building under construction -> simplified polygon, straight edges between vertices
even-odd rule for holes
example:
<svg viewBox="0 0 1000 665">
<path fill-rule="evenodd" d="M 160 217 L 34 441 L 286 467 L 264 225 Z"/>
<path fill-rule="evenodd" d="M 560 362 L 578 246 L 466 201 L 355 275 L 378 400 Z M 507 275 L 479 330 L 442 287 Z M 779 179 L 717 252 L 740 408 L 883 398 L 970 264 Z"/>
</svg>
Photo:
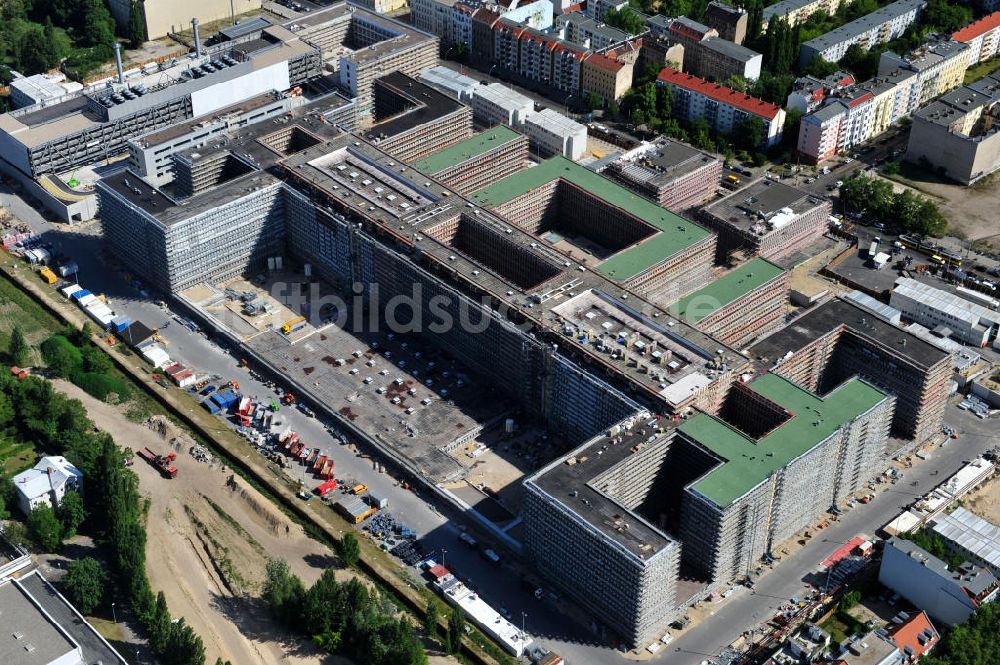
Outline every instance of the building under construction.
<svg viewBox="0 0 1000 665">
<path fill-rule="evenodd" d="M 894 400 L 861 379 L 851 379 L 821 398 L 772 373 L 733 387 L 717 416 L 701 412 L 678 426 L 656 417 L 637 416 L 617 425 L 530 476 L 525 482 L 527 494 L 524 545 L 526 554 L 548 580 L 614 628 L 633 647 L 650 640 L 698 594 L 704 592 L 704 585 L 681 584 L 680 565 L 717 588 L 747 577 L 774 548 L 840 500 L 855 493 L 879 472 Z"/>
<path fill-rule="evenodd" d="M 703 208 L 698 216 L 699 220 L 718 234 L 717 259 L 724 264 L 737 252 L 745 257 L 757 255 L 773 261 L 782 259 L 804 249 L 822 236 L 827 227 L 832 207 L 829 200 L 771 179 L 761 179 L 721 200 Z"/>
<path fill-rule="evenodd" d="M 952 354 L 891 323 L 885 321 L 846 300 L 837 298 L 818 306 L 749 348 L 748 353 L 762 369 L 775 372 L 810 390 L 824 394 L 850 376 L 860 376 L 895 397 L 896 403 L 892 427 L 895 434 L 919 444 L 940 431 L 947 403 L 952 370 Z"/>
<path fill-rule="evenodd" d="M 483 188 L 489 184 L 528 167 L 528 138 L 503 125 L 498 125 L 442 150 L 437 151 L 414 163 L 414 167 L 433 176 L 442 183 L 466 195 Z"/>
<path fill-rule="evenodd" d="M 678 296 L 686 295 L 710 280 L 716 237 L 701 227 L 651 202 L 611 181 L 565 158 L 555 157 L 490 185 L 472 195 L 474 201 L 491 209 L 520 228 L 623 287 L 642 295 L 670 283 Z"/>
<path fill-rule="evenodd" d="M 779 328 L 787 312 L 788 296 L 788 272 L 764 259 L 756 258 L 731 270 L 706 286 L 680 300 L 670 308 L 672 314 L 737 349 L 741 349 L 757 339 Z"/>
<path fill-rule="evenodd" d="M 661 138 L 652 144 L 644 145 L 618 158 L 607 167 L 605 174 L 670 210 L 679 211 L 701 204 L 713 197 L 720 184 L 722 176 L 722 163 L 716 158 L 677 141 Z"/>
</svg>

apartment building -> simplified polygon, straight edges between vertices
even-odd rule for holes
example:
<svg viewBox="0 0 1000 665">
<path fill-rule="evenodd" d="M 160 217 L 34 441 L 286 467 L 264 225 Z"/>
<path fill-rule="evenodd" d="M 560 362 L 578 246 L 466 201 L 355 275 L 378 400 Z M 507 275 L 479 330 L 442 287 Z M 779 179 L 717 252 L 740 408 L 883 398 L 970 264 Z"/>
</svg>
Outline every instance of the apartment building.
<svg viewBox="0 0 1000 665">
<path fill-rule="evenodd" d="M 529 98 L 500 83 L 493 83 L 488 85 L 481 85 L 475 89 L 472 102 L 473 113 L 476 121 L 486 126 L 503 125 L 514 127 L 521 127 L 528 115 L 534 112 L 534 102 Z"/>
<path fill-rule="evenodd" d="M 801 91 L 797 86 L 789 96 L 790 103 L 813 105 L 814 109 L 802 118 L 797 146 L 798 154 L 809 163 L 818 163 L 878 135 L 903 118 L 909 117 L 920 107 L 939 95 L 962 84 L 968 63 L 969 47 L 951 40 L 928 43 L 906 57 L 884 52 L 881 57 L 878 77 L 863 83 L 837 87 L 822 84 L 813 88 L 806 82 Z M 814 97 L 805 97 L 811 91 Z"/>
<path fill-rule="evenodd" d="M 704 19 L 706 25 L 717 31 L 720 38 L 738 44 L 742 45 L 746 38 L 748 19 L 748 14 L 746 10 L 740 7 L 731 6 L 716 0 L 712 0 L 707 6 Z"/>
<path fill-rule="evenodd" d="M 680 211 L 703 203 L 714 196 L 722 178 L 722 163 L 715 157 L 682 143 L 664 137 L 627 153 L 611 163 L 603 173 L 669 210 Z"/>
<path fill-rule="evenodd" d="M 471 18 L 472 28 L 471 58 L 473 62 L 481 64 L 487 63 L 491 66 L 495 60 L 495 44 L 494 29 L 501 17 L 500 13 L 489 7 L 480 6 L 473 13 Z"/>
<path fill-rule="evenodd" d="M 601 22 L 580 12 L 569 12 L 559 15 L 556 19 L 556 27 L 562 39 L 574 42 L 595 50 L 603 50 L 626 41 L 635 36 Z"/>
<path fill-rule="evenodd" d="M 434 152 L 423 159 L 413 163 L 414 167 L 433 176 L 439 181 L 464 194 L 469 194 L 485 187 L 495 180 L 502 179 L 528 167 L 528 138 L 503 125 L 499 125 L 446 148 Z"/>
<path fill-rule="evenodd" d="M 803 250 L 824 234 L 832 208 L 830 201 L 776 180 L 760 179 L 701 210 L 698 219 L 718 234 L 717 263 L 726 264 L 737 255 L 756 256 L 775 261 Z"/>
<path fill-rule="evenodd" d="M 822 79 L 811 76 L 804 76 L 796 79 L 786 101 L 786 107 L 798 109 L 804 114 L 810 113 L 822 105 L 827 97 L 856 83 L 855 78 L 850 73 L 843 71 L 838 71 Z"/>
<path fill-rule="evenodd" d="M 590 17 L 596 20 L 603 20 L 605 13 L 612 8 L 619 10 L 630 5 L 626 0 L 596 0 L 586 2 L 584 12 Z"/>
<path fill-rule="evenodd" d="M 591 52 L 587 47 L 573 42 L 561 39 L 556 35 L 522 26 L 502 18 L 494 29 L 496 65 L 500 68 L 516 73 L 523 78 L 562 92 L 575 93 L 580 90 L 582 63 Z"/>
<path fill-rule="evenodd" d="M 683 561 L 714 580 L 738 580 L 752 577 L 761 560 L 822 513 L 866 487 L 880 471 L 893 412 L 894 399 L 863 379 L 849 378 L 821 397 L 777 374 L 770 373 L 734 385 L 717 416 L 701 413 L 677 426 L 677 435 L 699 458 L 697 466 L 707 471 L 685 486 L 681 502 L 679 531 Z"/>
<path fill-rule="evenodd" d="M 1000 50 L 1000 12 L 994 12 L 964 27 L 952 35 L 952 40 L 966 44 L 970 48 L 969 61 L 970 66 L 986 61 L 996 56 Z"/>
<path fill-rule="evenodd" d="M 731 134 L 737 130 L 742 122 L 749 118 L 757 118 L 763 125 L 762 147 L 769 147 L 780 141 L 786 112 L 778 106 L 733 90 L 723 85 L 710 83 L 700 78 L 679 72 L 669 67 L 662 69 L 656 84 L 670 86 L 673 91 L 674 114 L 689 121 L 703 117 L 714 130 L 722 134 Z"/>
<path fill-rule="evenodd" d="M 851 45 L 858 44 L 866 50 L 877 44 L 885 43 L 902 36 L 908 27 L 918 19 L 926 5 L 926 0 L 898 0 L 893 3 L 802 44 L 800 48 L 799 67 L 805 67 L 816 57 L 820 57 L 830 62 L 839 62 Z"/>
<path fill-rule="evenodd" d="M 996 129 L 1000 114 L 1000 77 L 994 74 L 946 94 L 917 112 L 914 116 L 907 148 L 907 160 L 915 162 L 924 159 L 943 171 L 948 178 L 967 185 L 977 181 L 1000 168 L 1000 133 Z"/>
<path fill-rule="evenodd" d="M 660 34 L 661 38 L 684 46 L 684 71 L 702 78 L 715 81 L 724 81 L 736 74 L 750 80 L 759 79 L 762 63 L 762 55 L 736 43 L 721 38 L 717 30 L 708 26 L 684 17 L 669 20 L 665 31 Z"/>
<path fill-rule="evenodd" d="M 599 53 L 592 53 L 584 60 L 581 67 L 581 94 L 585 96 L 593 92 L 605 104 L 620 100 L 631 88 L 633 79 L 634 69 L 633 63 L 617 59 L 608 55 Z"/>
<path fill-rule="evenodd" d="M 961 297 L 910 278 L 900 277 L 896 281 L 890 297 L 890 305 L 900 311 L 903 316 L 932 330 L 947 331 L 946 336 L 972 347 L 986 347 L 995 341 L 1000 324 L 1000 313 Z"/>
<path fill-rule="evenodd" d="M 673 315 L 734 348 L 742 349 L 757 339 L 779 328 L 785 315 L 788 296 L 788 272 L 763 258 L 756 258 L 731 270 L 706 286 L 678 301 L 668 308 Z"/>
<path fill-rule="evenodd" d="M 407 162 L 418 160 L 442 148 L 469 137 L 472 133 L 472 110 L 467 106 L 397 71 L 375 80 L 373 118 L 375 122 L 365 134 L 366 139 L 388 154 Z"/>
<path fill-rule="evenodd" d="M 891 323 L 880 319 L 867 310 L 837 297 L 815 307 L 783 328 L 751 346 L 746 353 L 763 369 L 775 372 L 821 395 L 848 377 L 858 375 L 896 398 L 892 429 L 896 435 L 910 439 L 919 444 L 940 432 L 948 399 L 952 368 L 952 354 Z"/>
<path fill-rule="evenodd" d="M 880 56 L 878 76 L 884 77 L 901 72 L 914 72 L 916 78 L 910 91 L 910 96 L 902 113 L 908 116 L 933 99 L 950 90 L 957 88 L 963 84 L 965 73 L 970 63 L 970 46 L 953 40 L 943 40 L 935 42 L 926 43 L 908 55 L 903 56 L 887 51 Z"/>
<path fill-rule="evenodd" d="M 828 15 L 834 15 L 842 4 L 850 4 L 852 0 L 783 0 L 763 8 L 763 27 L 766 31 L 769 22 L 775 18 L 783 17 L 793 27 L 805 21 L 813 14 L 820 11 Z"/>
</svg>

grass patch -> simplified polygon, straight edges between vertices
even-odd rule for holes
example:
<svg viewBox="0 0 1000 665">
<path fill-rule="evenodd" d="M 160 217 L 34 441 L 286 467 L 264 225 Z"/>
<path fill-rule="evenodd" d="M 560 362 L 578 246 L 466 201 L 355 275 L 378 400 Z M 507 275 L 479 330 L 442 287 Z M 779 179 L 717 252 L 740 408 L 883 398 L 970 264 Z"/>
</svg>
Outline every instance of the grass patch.
<svg viewBox="0 0 1000 665">
<path fill-rule="evenodd" d="M 6 277 L 0 280 L 0 348 L 7 349 L 11 333 L 15 325 L 19 325 L 29 344 L 36 346 L 42 342 L 52 332 L 57 330 L 61 327 L 59 322 L 14 284 Z"/>
<path fill-rule="evenodd" d="M 992 73 L 1000 68 L 1000 55 L 984 62 L 976 65 L 966 70 L 964 81 L 966 85 L 976 81 Z"/>
<path fill-rule="evenodd" d="M 842 610 L 838 610 L 819 626 L 831 634 L 832 643 L 840 644 L 850 636 L 864 633 L 866 628 L 864 624 L 852 616 L 847 612 Z"/>
<path fill-rule="evenodd" d="M 0 442 L 0 470 L 9 475 L 15 475 L 32 466 L 35 462 L 37 456 L 33 445 L 24 443 L 4 441 L 6 442 Z"/>
</svg>

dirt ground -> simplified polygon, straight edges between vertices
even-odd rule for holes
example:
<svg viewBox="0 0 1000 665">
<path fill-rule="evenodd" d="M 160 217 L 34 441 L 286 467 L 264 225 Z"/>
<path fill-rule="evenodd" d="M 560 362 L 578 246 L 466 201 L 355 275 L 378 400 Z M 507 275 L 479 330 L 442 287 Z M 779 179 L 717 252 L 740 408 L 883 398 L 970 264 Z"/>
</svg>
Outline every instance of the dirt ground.
<svg viewBox="0 0 1000 665">
<path fill-rule="evenodd" d="M 128 421 L 116 407 L 95 400 L 68 382 L 56 381 L 56 389 L 83 402 L 95 424 L 135 451 L 147 446 L 156 453 L 178 448 L 178 478 L 168 480 L 136 456 L 133 468 L 140 479 L 140 492 L 151 500 L 148 517 L 147 568 L 153 590 L 164 592 L 173 616 L 183 616 L 205 642 L 208 663 L 220 657 L 235 664 L 292 665 L 341 664 L 351 661 L 316 652 L 308 642 L 277 627 L 253 598 L 259 593 L 267 557 L 286 558 L 293 572 L 308 586 L 336 561 L 329 549 L 306 536 L 303 530 L 272 506 L 268 500 L 236 477 L 232 487 L 226 483 L 233 473 L 216 462 L 198 462 L 189 455 L 189 443 L 170 426 L 162 433 Z M 338 578 L 348 575 L 339 571 Z"/>
<path fill-rule="evenodd" d="M 1000 481 L 994 479 L 963 498 L 963 507 L 985 519 L 995 524 L 1000 524 Z"/>
<path fill-rule="evenodd" d="M 997 224 L 995 211 L 997 198 L 1000 193 L 1000 178 L 988 178 L 973 186 L 965 187 L 928 176 L 914 182 L 921 192 L 937 197 L 940 209 L 949 222 L 952 231 L 970 240 L 991 240 L 994 245 L 1000 247 L 1000 228 Z"/>
</svg>

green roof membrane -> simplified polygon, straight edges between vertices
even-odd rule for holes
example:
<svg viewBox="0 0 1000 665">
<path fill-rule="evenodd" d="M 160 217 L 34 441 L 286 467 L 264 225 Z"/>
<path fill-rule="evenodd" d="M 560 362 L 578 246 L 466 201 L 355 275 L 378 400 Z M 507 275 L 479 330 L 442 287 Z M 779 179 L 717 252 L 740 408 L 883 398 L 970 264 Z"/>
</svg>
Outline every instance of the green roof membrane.
<svg viewBox="0 0 1000 665">
<path fill-rule="evenodd" d="M 475 135 L 468 139 L 433 153 L 424 158 L 412 164 L 414 168 L 433 175 L 484 153 L 496 147 L 516 139 L 520 135 L 507 127 L 502 125 Z"/>
<path fill-rule="evenodd" d="M 686 323 L 695 324 L 727 305 L 783 274 L 784 270 L 764 259 L 758 258 L 733 270 L 714 282 L 682 299 L 670 308 L 671 312 Z"/>
<path fill-rule="evenodd" d="M 611 181 L 563 157 L 554 157 L 534 167 L 523 170 L 474 193 L 471 198 L 481 205 L 493 208 L 509 201 L 533 189 L 560 178 L 617 207 L 639 218 L 659 231 L 635 245 L 619 252 L 599 265 L 595 270 L 616 281 L 628 280 L 668 257 L 688 248 L 709 235 L 708 231 Z"/>
<path fill-rule="evenodd" d="M 693 484 L 692 488 L 721 507 L 726 507 L 768 478 L 776 471 L 807 452 L 847 423 L 879 404 L 887 395 L 865 382 L 858 379 L 850 379 L 823 398 L 816 395 L 775 374 L 764 374 L 748 384 L 752 390 L 783 407 L 793 416 L 756 442 L 721 420 L 706 414 L 699 414 L 679 426 L 680 431 L 725 461 Z"/>
</svg>

